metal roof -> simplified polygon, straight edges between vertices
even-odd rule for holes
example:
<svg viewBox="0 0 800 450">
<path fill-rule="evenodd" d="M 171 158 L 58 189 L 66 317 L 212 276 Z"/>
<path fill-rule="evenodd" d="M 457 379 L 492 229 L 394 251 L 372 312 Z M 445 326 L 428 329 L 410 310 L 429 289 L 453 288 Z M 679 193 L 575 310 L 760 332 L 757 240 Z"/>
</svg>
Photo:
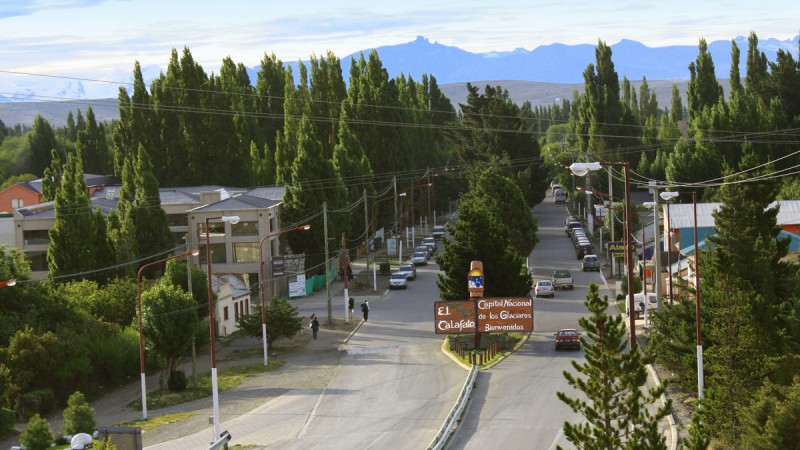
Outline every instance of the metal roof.
<svg viewBox="0 0 800 450">
<path fill-rule="evenodd" d="M 694 228 L 694 221 L 693 204 L 689 203 L 682 204 L 671 204 L 669 208 L 670 229 L 689 228 Z M 800 200 L 778 200 L 770 204 L 767 209 L 773 208 L 778 205 L 780 209 L 777 216 L 777 225 L 781 225 L 800 224 Z M 710 228 L 715 226 L 714 218 L 712 214 L 723 204 L 719 202 L 713 203 L 697 203 L 697 220 L 699 228 Z"/>
<path fill-rule="evenodd" d="M 220 211 L 224 210 L 228 211 L 235 210 L 260 209 L 264 209 L 271 208 L 283 202 L 281 201 L 273 200 L 257 197 L 247 194 L 241 194 L 221 201 L 191 209 L 192 212 L 215 211 Z"/>
</svg>

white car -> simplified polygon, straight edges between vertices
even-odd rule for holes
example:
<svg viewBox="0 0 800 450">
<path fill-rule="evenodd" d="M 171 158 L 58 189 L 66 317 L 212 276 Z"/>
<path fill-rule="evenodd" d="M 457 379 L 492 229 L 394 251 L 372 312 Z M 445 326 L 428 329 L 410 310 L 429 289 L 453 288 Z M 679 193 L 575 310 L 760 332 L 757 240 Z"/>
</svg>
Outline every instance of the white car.
<svg viewBox="0 0 800 450">
<path fill-rule="evenodd" d="M 554 297 L 555 290 L 551 280 L 540 280 L 536 282 L 534 292 L 535 290 L 535 297 Z"/>
<path fill-rule="evenodd" d="M 389 289 L 404 289 L 408 287 L 407 279 L 405 274 L 401 272 L 395 272 L 390 276 L 389 283 Z"/>
<path fill-rule="evenodd" d="M 411 258 L 412 263 L 415 265 L 427 265 L 428 260 L 428 256 L 427 252 L 418 251 L 416 252 L 415 252 Z"/>
</svg>

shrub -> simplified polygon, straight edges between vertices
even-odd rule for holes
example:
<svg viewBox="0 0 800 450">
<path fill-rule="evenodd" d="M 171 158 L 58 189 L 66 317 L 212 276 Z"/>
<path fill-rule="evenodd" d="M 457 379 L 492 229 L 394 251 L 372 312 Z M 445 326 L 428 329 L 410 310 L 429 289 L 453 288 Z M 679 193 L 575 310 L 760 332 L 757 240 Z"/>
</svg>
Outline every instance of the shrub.
<svg viewBox="0 0 800 450">
<path fill-rule="evenodd" d="M 15 422 L 15 412 L 9 409 L 0 408 L 0 438 L 1 438 L 11 433 Z"/>
<path fill-rule="evenodd" d="M 51 443 L 54 441 L 54 437 L 51 431 L 49 423 L 38 414 L 35 414 L 28 423 L 25 429 L 20 437 L 20 441 L 27 450 L 44 450 L 49 448 Z"/>
<path fill-rule="evenodd" d="M 55 405 L 55 395 L 52 389 L 40 389 L 38 390 L 30 391 L 20 397 L 18 410 L 22 418 L 27 420 L 33 414 L 49 415 L 54 409 Z"/>
<path fill-rule="evenodd" d="M 76 391 L 68 398 L 68 405 L 63 414 L 62 431 L 66 434 L 86 433 L 90 434 L 95 430 L 96 426 L 95 412 L 87 403 L 84 396 L 80 391 Z"/>
<path fill-rule="evenodd" d="M 187 386 L 187 378 L 185 373 L 181 370 L 175 370 L 171 372 L 168 382 L 168 389 L 172 392 L 180 392 L 185 390 Z"/>
</svg>

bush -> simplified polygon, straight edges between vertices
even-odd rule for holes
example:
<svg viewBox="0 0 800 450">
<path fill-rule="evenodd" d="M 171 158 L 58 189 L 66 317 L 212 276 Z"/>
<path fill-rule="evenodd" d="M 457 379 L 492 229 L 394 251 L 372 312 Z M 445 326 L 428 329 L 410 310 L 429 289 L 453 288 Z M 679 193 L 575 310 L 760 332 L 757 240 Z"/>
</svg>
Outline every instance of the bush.
<svg viewBox="0 0 800 450">
<path fill-rule="evenodd" d="M 168 387 L 169 391 L 174 392 L 181 392 L 185 390 L 187 386 L 187 378 L 185 373 L 181 370 L 173 370 L 170 375 L 168 382 Z"/>
<path fill-rule="evenodd" d="M 27 450 L 45 450 L 49 448 L 54 439 L 49 423 L 38 414 L 35 414 L 28 423 L 25 429 L 20 437 L 20 441 Z"/>
<path fill-rule="evenodd" d="M 1 438 L 11 433 L 15 422 L 15 412 L 9 409 L 0 408 L 0 438 Z"/>
<path fill-rule="evenodd" d="M 80 391 L 76 391 L 68 398 L 68 405 L 63 414 L 62 431 L 66 434 L 70 434 L 85 433 L 90 434 L 95 430 L 96 426 L 95 412 L 87 403 L 84 396 Z"/>
<path fill-rule="evenodd" d="M 34 414 L 48 415 L 54 410 L 55 404 L 55 395 L 52 389 L 40 389 L 32 391 L 20 396 L 18 410 L 24 421 L 29 418 Z"/>
</svg>

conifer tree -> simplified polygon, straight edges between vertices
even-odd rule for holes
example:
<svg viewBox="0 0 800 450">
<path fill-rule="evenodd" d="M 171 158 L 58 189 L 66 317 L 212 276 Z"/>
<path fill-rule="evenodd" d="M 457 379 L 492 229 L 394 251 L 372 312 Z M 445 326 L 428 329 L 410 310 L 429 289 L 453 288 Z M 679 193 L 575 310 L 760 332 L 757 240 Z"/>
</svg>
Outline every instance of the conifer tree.
<svg viewBox="0 0 800 450">
<path fill-rule="evenodd" d="M 569 385 L 581 392 L 581 397 L 571 397 L 560 391 L 556 395 L 575 412 L 583 416 L 584 420 L 579 423 L 565 422 L 563 429 L 566 438 L 578 448 L 605 449 L 631 448 L 640 449 L 666 449 L 665 438 L 659 431 L 658 422 L 671 412 L 671 402 L 652 411 L 653 405 L 665 390 L 666 386 L 663 382 L 657 387 L 646 389 L 647 373 L 645 366 L 647 359 L 637 348 L 626 350 L 627 340 L 622 315 L 611 316 L 607 314 L 608 304 L 607 296 L 600 298 L 598 286 L 591 283 L 584 303 L 592 316 L 579 318 L 579 323 L 588 337 L 579 338 L 584 349 L 585 362 L 571 361 L 577 376 L 568 371 L 562 372 Z"/>
<path fill-rule="evenodd" d="M 62 161 L 57 151 L 54 148 L 51 152 L 51 162 L 49 167 L 45 169 L 41 185 L 42 201 L 53 201 L 62 179 Z"/>
<path fill-rule="evenodd" d="M 372 183 L 373 173 L 368 159 L 363 149 L 352 133 L 344 116 L 339 123 L 338 141 L 333 152 L 333 165 L 346 190 L 345 204 L 349 205 L 357 202 L 363 198 L 363 193 L 366 189 L 368 197 L 374 194 Z M 361 235 L 364 231 L 364 220 L 363 215 L 358 213 L 363 211 L 352 212 L 348 221 L 347 234 L 352 237 Z"/>
<path fill-rule="evenodd" d="M 723 95 L 722 88 L 716 78 L 713 60 L 705 39 L 701 39 L 698 47 L 699 51 L 697 59 L 689 65 L 690 79 L 688 86 L 688 110 L 690 119 L 694 119 L 700 114 L 703 109 L 716 105 Z"/>
<path fill-rule="evenodd" d="M 256 108 L 259 114 L 259 125 L 265 144 L 274 150 L 278 133 L 284 127 L 284 103 L 285 85 L 287 81 L 292 82 L 286 75 L 288 69 L 284 68 L 283 63 L 274 54 L 268 55 L 264 54 L 257 77 L 256 88 L 258 96 Z M 257 143 L 260 148 L 261 144 Z"/>
<path fill-rule="evenodd" d="M 436 260 L 442 272 L 436 279 L 442 300 L 463 300 L 469 298 L 466 279 L 471 261 L 478 260 L 483 262 L 485 286 L 484 297 L 525 296 L 530 294 L 532 280 L 524 265 L 524 261 L 509 244 L 507 227 L 501 225 L 497 217 L 490 212 L 492 207 L 487 204 L 487 198 L 464 198 L 459 204 L 458 219 L 448 225 L 448 231 L 451 238 L 443 241 L 444 250 L 436 255 Z"/>
<path fill-rule="evenodd" d="M 90 407 L 86 400 L 84 395 L 79 390 L 70 395 L 67 404 L 68 405 L 63 414 L 62 431 L 66 434 L 73 435 L 79 433 L 91 433 L 95 431 L 96 425 L 95 411 Z"/>
</svg>

